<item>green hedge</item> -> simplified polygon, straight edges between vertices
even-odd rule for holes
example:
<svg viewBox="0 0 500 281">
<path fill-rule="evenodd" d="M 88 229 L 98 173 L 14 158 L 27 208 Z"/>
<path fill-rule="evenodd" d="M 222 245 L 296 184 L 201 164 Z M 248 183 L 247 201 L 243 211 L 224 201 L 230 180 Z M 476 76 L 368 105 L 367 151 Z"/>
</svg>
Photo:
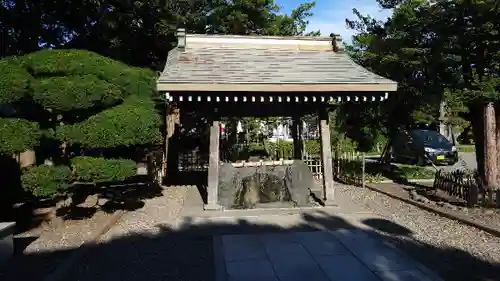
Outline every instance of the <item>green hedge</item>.
<svg viewBox="0 0 500 281">
<path fill-rule="evenodd" d="M 112 84 L 100 79 L 94 75 L 83 75 L 79 76 L 72 76 L 50 77 L 37 80 L 33 85 L 33 99 L 45 108 L 51 109 L 57 112 L 65 111 L 69 111 L 73 109 L 82 109 L 91 108 L 97 106 L 106 106 L 113 105 L 124 99 L 127 94 L 120 89 L 117 85 Z"/>
<path fill-rule="evenodd" d="M 154 102 L 147 98 L 142 99 L 134 96 L 130 96 L 120 105 L 103 111 L 77 124 L 61 126 L 56 129 L 56 138 L 62 141 L 66 141 L 72 144 L 79 144 L 85 147 L 96 148 L 108 148 L 126 145 L 162 144 L 162 137 L 160 129 L 161 123 L 160 116 L 155 108 Z"/>
<path fill-rule="evenodd" d="M 39 145 L 39 141 L 42 133 L 39 129 L 38 123 L 28 121 L 24 119 L 8 118 L 0 118 L 0 154 L 9 155 L 16 153 L 20 153 Z"/>
<path fill-rule="evenodd" d="M 53 197 L 67 193 L 69 186 L 70 188 L 71 172 L 70 167 L 64 166 L 53 166 L 42 165 L 26 169 L 21 176 L 21 182 L 23 189 L 37 197 Z"/>
<path fill-rule="evenodd" d="M 100 182 L 117 181 L 124 180 L 136 175 L 137 169 L 136 164 L 134 161 L 127 159 L 110 159 L 82 156 L 80 157 L 76 157 L 71 160 L 72 169 L 74 174 L 75 180 L 82 182 L 98 183 Z"/>
<path fill-rule="evenodd" d="M 122 90 L 130 95 L 152 96 L 155 92 L 155 86 L 156 74 L 151 70 L 131 67 L 123 63 L 87 50 L 62 49 L 58 50 L 43 50 L 23 56 L 23 62 L 25 67 L 30 69 L 35 77 L 68 76 L 93 75 L 107 82 L 121 87 Z"/>
<path fill-rule="evenodd" d="M 30 74 L 25 70 L 21 66 L 16 58 L 10 57 L 12 58 L 4 59 L 0 60 L 0 104 L 8 104 L 13 103 L 22 99 L 27 95 L 29 87 L 29 83 L 32 78 Z"/>
</svg>

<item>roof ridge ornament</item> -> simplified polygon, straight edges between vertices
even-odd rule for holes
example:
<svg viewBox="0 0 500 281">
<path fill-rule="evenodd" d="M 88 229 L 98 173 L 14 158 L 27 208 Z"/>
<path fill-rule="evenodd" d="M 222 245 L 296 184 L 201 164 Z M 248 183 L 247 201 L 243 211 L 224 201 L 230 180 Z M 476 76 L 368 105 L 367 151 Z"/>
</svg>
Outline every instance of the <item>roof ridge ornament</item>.
<svg viewBox="0 0 500 281">
<path fill-rule="evenodd" d="M 330 36 L 332 39 L 332 43 L 333 51 L 337 53 L 344 53 L 344 45 L 342 41 L 342 37 L 338 34 L 331 33 Z"/>
<path fill-rule="evenodd" d="M 177 41 L 177 48 L 181 50 L 181 51 L 185 51 L 186 47 L 186 29 L 184 28 L 178 28 L 176 33 Z"/>
</svg>

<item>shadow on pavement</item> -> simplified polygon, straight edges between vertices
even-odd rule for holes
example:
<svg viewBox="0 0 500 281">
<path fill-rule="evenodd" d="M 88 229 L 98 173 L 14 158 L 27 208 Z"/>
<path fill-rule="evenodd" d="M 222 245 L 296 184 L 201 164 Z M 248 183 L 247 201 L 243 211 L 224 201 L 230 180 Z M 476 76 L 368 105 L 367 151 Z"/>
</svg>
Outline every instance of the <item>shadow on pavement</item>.
<svg viewBox="0 0 500 281">
<path fill-rule="evenodd" d="M 217 221 L 203 222 L 196 218 L 185 217 L 177 228 L 173 228 L 166 224 L 161 224 L 147 231 L 155 231 L 157 234 L 139 233 L 131 233 L 127 236 L 117 237 L 97 245 L 89 246 L 88 252 L 77 261 L 62 280 L 75 281 L 119 281 L 156 280 L 210 281 L 215 280 L 215 272 L 213 246 L 214 235 L 233 234 L 266 233 L 294 231 L 303 232 L 321 230 L 360 229 L 340 216 L 329 215 L 321 210 L 301 214 L 301 220 L 293 226 L 284 228 L 277 225 L 256 222 L 256 218 L 234 218 L 232 222 Z M 409 255 L 440 275 L 443 279 L 451 281 L 488 281 L 499 280 L 500 272 L 500 265 L 487 262 L 455 248 L 438 248 L 418 241 L 411 237 L 413 231 L 387 220 L 371 218 L 361 221 L 365 233 L 372 237 L 378 237 L 394 244 Z M 42 280 L 50 273 L 48 269 L 57 266 L 75 250 L 60 250 L 58 251 L 16 256 L 0 273 L 0 280 L 6 281 Z M 40 260 L 44 265 L 40 268 Z"/>
</svg>

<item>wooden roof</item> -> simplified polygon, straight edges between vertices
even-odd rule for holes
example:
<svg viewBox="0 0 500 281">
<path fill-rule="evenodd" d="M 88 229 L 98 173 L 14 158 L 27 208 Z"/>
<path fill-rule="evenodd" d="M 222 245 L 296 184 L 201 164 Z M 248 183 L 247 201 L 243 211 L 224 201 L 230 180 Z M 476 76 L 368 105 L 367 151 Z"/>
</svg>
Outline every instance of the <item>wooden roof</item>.
<svg viewBox="0 0 500 281">
<path fill-rule="evenodd" d="M 388 92 L 397 90 L 397 83 L 373 73 L 358 65 L 343 52 L 341 39 L 318 37 L 276 37 L 254 36 L 200 35 L 187 35 L 185 39 L 185 48 L 177 47 L 170 51 L 168 57 L 165 68 L 157 82 L 157 90 L 165 92 L 207 92 L 347 92 Z"/>
</svg>

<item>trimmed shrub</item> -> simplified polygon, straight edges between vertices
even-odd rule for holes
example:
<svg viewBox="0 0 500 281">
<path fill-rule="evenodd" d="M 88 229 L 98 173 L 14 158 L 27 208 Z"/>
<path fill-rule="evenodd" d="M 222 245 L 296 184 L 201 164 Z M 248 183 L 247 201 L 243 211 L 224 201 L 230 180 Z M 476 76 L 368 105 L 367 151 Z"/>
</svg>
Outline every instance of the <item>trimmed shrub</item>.
<svg viewBox="0 0 500 281">
<path fill-rule="evenodd" d="M 27 95 L 29 87 L 29 83 L 32 77 L 26 70 L 21 67 L 20 62 L 18 62 L 16 58 L 9 58 L 0 60 L 0 104 L 8 104 L 16 102 L 22 99 Z"/>
<path fill-rule="evenodd" d="M 24 56 L 23 60 L 27 68 L 30 69 L 35 77 L 74 76 L 89 75 L 93 75 L 102 80 L 120 87 L 128 95 L 137 95 L 150 96 L 155 93 L 155 86 L 156 74 L 151 70 L 131 67 L 121 62 L 100 55 L 96 53 L 85 50 L 59 49 L 61 50 L 43 50 Z"/>
<path fill-rule="evenodd" d="M 101 150 L 115 151 L 123 150 L 120 156 L 131 154 L 136 146 L 148 146 L 162 143 L 162 134 L 160 129 L 162 125 L 161 115 L 156 108 L 154 100 L 157 96 L 155 89 L 157 75 L 152 70 L 131 67 L 123 63 L 86 50 L 45 50 L 17 57 L 4 58 L 0 60 L 0 105 L 7 105 L 12 113 L 2 110 L 3 114 L 9 114 L 26 119 L 0 118 L 0 154 L 8 156 L 38 147 L 42 151 L 36 155 L 53 160 L 71 157 L 73 152 L 79 151 L 79 155 L 86 155 Z M 65 193 L 77 181 L 92 183 L 123 180 L 136 174 L 136 164 L 133 160 L 79 157 L 72 160 L 72 167 L 62 167 L 40 166 L 27 169 L 23 175 L 23 188 L 38 197 L 49 197 Z M 64 143 L 64 150 L 60 151 L 60 142 Z"/>
<path fill-rule="evenodd" d="M 125 180 L 126 179 L 136 175 L 137 169 L 136 164 L 134 161 L 127 159 L 115 159 L 97 158 L 85 156 L 72 158 L 71 162 L 73 171 L 76 181 L 94 183 Z"/>
<path fill-rule="evenodd" d="M 31 122 L 23 119 L 7 118 L 0 118 L 0 154 L 9 155 L 16 153 L 20 153 L 33 148 L 39 144 L 39 140 L 42 134 L 37 123 Z"/>
<path fill-rule="evenodd" d="M 70 185 L 69 183 L 71 179 L 71 171 L 69 167 L 65 166 L 52 166 L 43 165 L 30 168 L 22 172 L 21 180 L 22 186 L 25 191 L 29 192 L 36 197 L 47 197 L 51 198 L 62 194 L 66 194 Z"/>
<path fill-rule="evenodd" d="M 106 106 L 113 105 L 120 101 L 125 97 L 125 93 L 117 86 L 100 79 L 94 75 L 83 75 L 81 76 L 69 76 L 51 77 L 37 80 L 33 86 L 33 98 L 35 102 L 41 105 L 45 108 L 48 108 L 58 112 L 65 111 L 69 111 L 73 109 L 82 109 L 91 108 L 97 106 Z"/>
<path fill-rule="evenodd" d="M 126 145 L 162 144 L 162 136 L 160 130 L 161 123 L 160 116 L 157 112 L 152 101 L 148 99 L 142 99 L 135 97 L 129 97 L 123 104 L 106 110 L 93 116 L 82 122 L 72 125 L 65 125 L 61 126 L 56 129 L 56 137 L 62 141 L 67 141 L 72 144 L 80 144 L 88 148 L 108 148 Z"/>
</svg>

